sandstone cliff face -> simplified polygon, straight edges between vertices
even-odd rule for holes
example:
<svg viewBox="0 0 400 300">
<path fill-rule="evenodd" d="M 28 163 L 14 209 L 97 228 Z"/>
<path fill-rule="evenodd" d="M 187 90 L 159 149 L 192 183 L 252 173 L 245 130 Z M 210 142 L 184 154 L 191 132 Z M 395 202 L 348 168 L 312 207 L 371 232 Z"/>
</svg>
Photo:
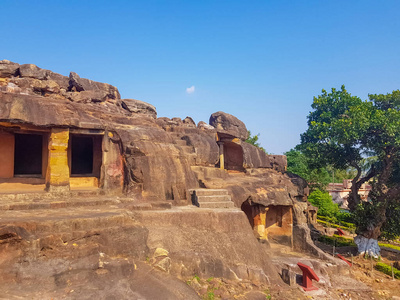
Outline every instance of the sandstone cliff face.
<svg viewBox="0 0 400 300">
<path fill-rule="evenodd" d="M 70 280 L 79 285 L 78 269 L 88 275 L 84 278 L 90 290 L 92 276 L 98 286 L 104 285 L 112 293 L 112 287 L 99 275 L 111 280 L 114 274 L 128 278 L 139 284 L 146 278 L 162 287 L 167 299 L 186 299 L 177 295 L 188 295 L 194 299 L 195 295 L 172 280 L 148 275 L 148 266 L 140 265 L 140 271 L 136 271 L 136 264 L 158 248 L 167 248 L 171 255 L 164 261 L 170 273 L 179 278 L 196 275 L 225 277 L 233 280 L 242 279 L 265 283 L 279 281 L 276 270 L 272 267 L 266 244 L 259 244 L 252 234 L 261 240 L 277 240 L 322 257 L 311 241 L 306 218 L 308 188 L 303 179 L 286 173 L 286 157 L 281 155 L 267 155 L 258 148 L 246 143 L 247 130 L 243 122 L 233 116 L 223 112 L 212 113 L 209 124 L 201 121 L 197 125 L 189 116 L 184 119 L 159 117 L 153 105 L 134 99 L 121 99 L 118 89 L 108 84 L 91 81 L 71 72 L 68 77 L 30 65 L 21 65 L 3 60 L 0 64 L 0 134 L 39 132 L 43 135 L 43 170 L 46 163 L 51 165 L 44 174 L 48 188 L 57 198 L 70 196 L 63 188 L 69 189 L 73 179 L 71 175 L 71 146 L 73 137 L 91 136 L 93 144 L 102 149 L 92 161 L 98 165 L 99 195 L 110 194 L 118 203 L 97 212 L 77 210 L 72 217 L 71 211 L 57 213 L 41 212 L 30 222 L 25 222 L 23 214 L 9 226 L 12 219 L 0 218 L 0 245 L 9 257 L 0 263 L 7 272 L 0 272 L 0 278 L 31 284 L 36 280 L 23 277 L 23 273 L 36 274 L 47 289 L 64 289 Z M 199 188 L 227 189 L 236 208 L 229 211 L 207 209 L 196 211 L 196 207 L 131 213 L 130 209 L 151 203 L 155 207 L 187 206 L 192 204 L 188 190 Z M 126 290 L 131 299 L 141 299 L 132 292 L 132 284 L 115 288 L 120 292 Z M 102 252 L 107 252 L 109 266 L 96 268 Z M 122 257 L 136 260 L 117 264 L 115 269 L 113 263 Z M 44 266 L 44 274 L 39 276 L 35 270 L 40 265 Z M 165 287 L 165 281 L 176 286 L 177 292 Z M 40 203 L 44 208 L 67 204 Z M 129 205 L 121 204 L 116 196 L 128 199 Z M 51 199 L 50 192 L 34 196 Z M 51 216 L 54 220 L 47 223 L 42 214 Z M 155 296 L 143 288 L 139 293 Z M 13 178 L 0 178 L 0 184 Z M 27 266 L 23 266 L 20 262 L 28 258 Z"/>
</svg>

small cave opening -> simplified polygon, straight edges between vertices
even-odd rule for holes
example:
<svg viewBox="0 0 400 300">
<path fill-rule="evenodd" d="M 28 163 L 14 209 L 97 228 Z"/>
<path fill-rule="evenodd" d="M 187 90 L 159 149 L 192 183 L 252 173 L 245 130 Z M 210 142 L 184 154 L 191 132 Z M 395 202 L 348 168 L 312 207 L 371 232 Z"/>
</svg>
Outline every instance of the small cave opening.
<svg viewBox="0 0 400 300">
<path fill-rule="evenodd" d="M 245 213 L 252 228 L 254 227 L 254 223 L 253 210 L 250 203 L 249 199 L 247 199 L 247 200 L 243 202 L 241 206 L 241 210 Z"/>
</svg>

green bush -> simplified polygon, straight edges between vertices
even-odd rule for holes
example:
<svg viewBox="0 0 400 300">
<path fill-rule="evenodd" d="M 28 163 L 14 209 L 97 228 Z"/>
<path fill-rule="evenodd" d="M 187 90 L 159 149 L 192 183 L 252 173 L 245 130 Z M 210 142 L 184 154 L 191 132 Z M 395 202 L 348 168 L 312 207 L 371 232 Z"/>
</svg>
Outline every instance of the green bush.
<svg viewBox="0 0 400 300">
<path fill-rule="evenodd" d="M 325 244 L 331 245 L 335 245 L 336 247 L 349 246 L 356 246 L 356 245 L 353 240 L 348 238 L 342 237 L 338 235 L 329 236 L 325 235 L 323 235 L 319 237 L 318 240 L 319 241 Z"/>
<path fill-rule="evenodd" d="M 390 276 L 392 276 L 392 267 L 384 263 L 379 262 L 375 265 L 375 269 L 384 273 Z M 394 276 L 396 279 L 400 279 L 400 270 L 397 269 L 393 267 Z"/>
<path fill-rule="evenodd" d="M 338 204 L 337 204 L 332 201 L 332 197 L 330 196 L 328 192 L 323 192 L 320 190 L 315 190 L 309 195 L 308 200 L 310 203 L 319 208 L 318 211 L 318 215 L 330 217 L 334 217 L 335 215 L 339 213 L 339 209 Z"/>
<path fill-rule="evenodd" d="M 351 213 L 344 211 L 339 211 L 336 215 L 337 220 L 339 220 L 341 222 L 346 222 L 352 224 L 354 224 L 354 215 Z"/>
</svg>

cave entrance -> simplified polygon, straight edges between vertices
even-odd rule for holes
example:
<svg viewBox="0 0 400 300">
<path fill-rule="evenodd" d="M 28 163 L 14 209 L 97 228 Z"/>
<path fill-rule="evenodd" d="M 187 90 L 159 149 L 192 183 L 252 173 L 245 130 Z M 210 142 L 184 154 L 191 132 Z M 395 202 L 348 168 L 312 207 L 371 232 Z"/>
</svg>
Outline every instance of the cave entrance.
<svg viewBox="0 0 400 300">
<path fill-rule="evenodd" d="M 248 199 L 241 206 L 242 211 L 245 213 L 256 237 L 261 241 L 266 240 L 277 243 L 292 246 L 292 237 L 293 225 L 292 208 L 291 206 L 277 205 L 271 205 L 267 207 L 260 204 L 254 203 Z"/>
<path fill-rule="evenodd" d="M 48 157 L 48 133 L 41 131 L 33 131 L 25 129 L 18 129 L 6 127 L 0 127 L 0 193 L 13 193 L 36 192 L 45 190 L 45 181 L 44 177 L 46 173 Z"/>
<path fill-rule="evenodd" d="M 71 189 L 76 188 L 87 188 L 91 187 L 96 188 L 98 187 L 98 180 L 100 176 L 102 161 L 102 135 L 71 134 L 69 142 L 69 150 L 68 154 L 69 158 L 70 176 L 71 174 L 70 183 Z"/>
<path fill-rule="evenodd" d="M 271 205 L 266 208 L 266 221 L 265 226 L 269 239 L 278 242 L 278 243 L 292 245 L 292 233 L 293 225 L 292 208 L 291 206 L 277 205 Z"/>
<path fill-rule="evenodd" d="M 16 133 L 14 136 L 15 140 L 14 157 L 14 176 L 42 177 L 42 156 L 43 150 L 43 136 L 39 134 L 22 134 Z"/>
<path fill-rule="evenodd" d="M 242 146 L 233 142 L 224 142 L 224 166 L 226 170 L 230 170 L 243 171 L 243 151 Z"/>
</svg>

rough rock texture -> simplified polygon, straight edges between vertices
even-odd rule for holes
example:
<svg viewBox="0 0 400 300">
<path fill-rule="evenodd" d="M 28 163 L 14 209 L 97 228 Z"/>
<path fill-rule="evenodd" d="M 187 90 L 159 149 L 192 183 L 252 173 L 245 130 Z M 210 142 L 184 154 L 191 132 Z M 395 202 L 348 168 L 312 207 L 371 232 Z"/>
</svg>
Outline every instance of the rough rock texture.
<svg viewBox="0 0 400 300">
<path fill-rule="evenodd" d="M 0 251 L 2 255 L 0 261 L 0 289 L 4 298 L 65 299 L 172 299 L 198 299 L 196 293 L 183 282 L 163 272 L 155 270 L 144 262 L 149 253 L 147 245 L 148 229 L 131 217 L 125 214 L 123 210 L 100 207 L 95 211 L 83 208 L 28 211 L 19 211 L 17 218 L 12 211 L 1 211 L 0 236 Z"/>
<path fill-rule="evenodd" d="M 279 281 L 276 271 L 272 265 L 267 252 L 267 247 L 257 242 L 253 236 L 251 228 L 247 223 L 248 222 L 244 213 L 238 209 L 215 212 L 208 210 L 199 211 L 195 209 L 187 210 L 177 209 L 164 212 L 160 211 L 152 211 L 136 212 L 135 217 L 143 223 L 149 231 L 149 237 L 148 244 L 150 249 L 162 248 L 168 250 L 171 263 L 170 273 L 180 278 L 184 278 L 194 273 L 203 278 L 216 277 L 221 277 L 233 280 L 253 280 L 260 283 L 270 283 Z M 239 246 L 246 245 L 246 247 Z"/>
<path fill-rule="evenodd" d="M 241 145 L 243 149 L 244 157 L 244 167 L 247 168 L 272 168 L 272 163 L 269 156 L 266 155 L 265 152 L 258 148 L 248 143 L 242 141 Z"/>
<path fill-rule="evenodd" d="M 210 117 L 209 124 L 216 128 L 219 133 L 227 134 L 231 136 L 236 137 L 244 141 L 248 138 L 248 132 L 246 127 L 244 123 L 234 116 L 224 112 L 220 111 L 213 113 Z"/>
<path fill-rule="evenodd" d="M 148 103 L 139 100 L 131 99 L 122 99 L 121 102 L 121 107 L 125 109 L 131 113 L 138 113 L 142 114 L 147 115 L 153 118 L 156 118 L 157 116 L 156 108 L 152 105 Z"/>
<path fill-rule="evenodd" d="M 286 156 L 267 155 L 257 148 L 244 142 L 248 135 L 245 125 L 234 116 L 221 112 L 214 113 L 210 118 L 211 126 L 200 121 L 197 127 L 191 118 L 156 118 L 156 110 L 152 105 L 137 100 L 121 99 L 118 90 L 110 85 L 81 78 L 73 72 L 67 77 L 30 65 L 20 65 L 5 61 L 0 61 L 0 121 L 8 126 L 0 129 L 18 128 L 23 125 L 42 130 L 58 129 L 71 130 L 100 131 L 108 138 L 103 144 L 103 165 L 110 179 L 102 192 L 111 190 L 123 180 L 124 193 L 114 194 L 132 199 L 126 209 L 180 206 L 190 204 L 188 189 L 203 188 L 227 189 L 238 210 L 245 203 L 264 210 L 269 206 L 288 206 L 293 210 L 293 232 L 289 238 L 295 247 L 322 257 L 311 241 L 306 219 L 308 186 L 299 178 L 286 173 Z M 171 213 L 145 212 L 127 216 L 91 211 L 90 220 L 72 222 L 70 212 L 59 220 L 52 216 L 51 221 L 32 223 L 16 222 L 10 227 L 1 227 L 1 236 L 7 241 L 2 249 L 7 252 L 6 259 L 0 259 L 1 270 L 8 270 L 0 274 L 4 279 L 33 284 L 42 283 L 46 290 L 65 289 L 70 281 L 79 286 L 81 274 L 89 288 L 81 287 L 81 291 L 98 288 L 114 274 L 124 274 L 139 285 L 146 280 L 160 283 L 167 296 L 163 299 L 194 299 L 186 288 L 178 285 L 175 293 L 158 275 L 150 276 L 132 266 L 152 253 L 149 249 L 163 248 L 169 251 L 169 256 L 157 261 L 157 268 L 178 277 L 201 275 L 264 282 L 275 281 L 278 277 L 270 262 L 266 246 L 258 243 L 252 232 L 251 220 L 240 210 L 225 211 L 185 212 L 171 210 Z M 235 162 L 243 160 L 243 165 L 229 171 L 216 168 L 220 158 L 218 142 L 221 138 L 226 140 L 226 146 L 240 151 L 226 152 L 241 156 Z M 131 299 L 139 299 L 146 294 L 149 299 L 161 299 L 144 291 L 132 290 L 132 283 L 119 280 L 115 293 L 125 290 Z M 99 260 L 103 252 L 109 259 L 101 268 Z M 136 258 L 134 262 L 120 263 L 119 257 Z M 104 284 L 103 288 L 112 292 L 114 288 L 111 284 Z M 37 273 L 38 265 L 44 268 L 43 275 Z M 28 264 L 23 266 L 24 257 L 28 258 Z M 97 278 L 91 286 L 89 278 Z M 114 218 L 121 220 L 121 224 L 114 223 Z M 104 272 L 106 280 L 99 279 Z M 67 139 L 62 146 L 67 149 Z"/>
</svg>

